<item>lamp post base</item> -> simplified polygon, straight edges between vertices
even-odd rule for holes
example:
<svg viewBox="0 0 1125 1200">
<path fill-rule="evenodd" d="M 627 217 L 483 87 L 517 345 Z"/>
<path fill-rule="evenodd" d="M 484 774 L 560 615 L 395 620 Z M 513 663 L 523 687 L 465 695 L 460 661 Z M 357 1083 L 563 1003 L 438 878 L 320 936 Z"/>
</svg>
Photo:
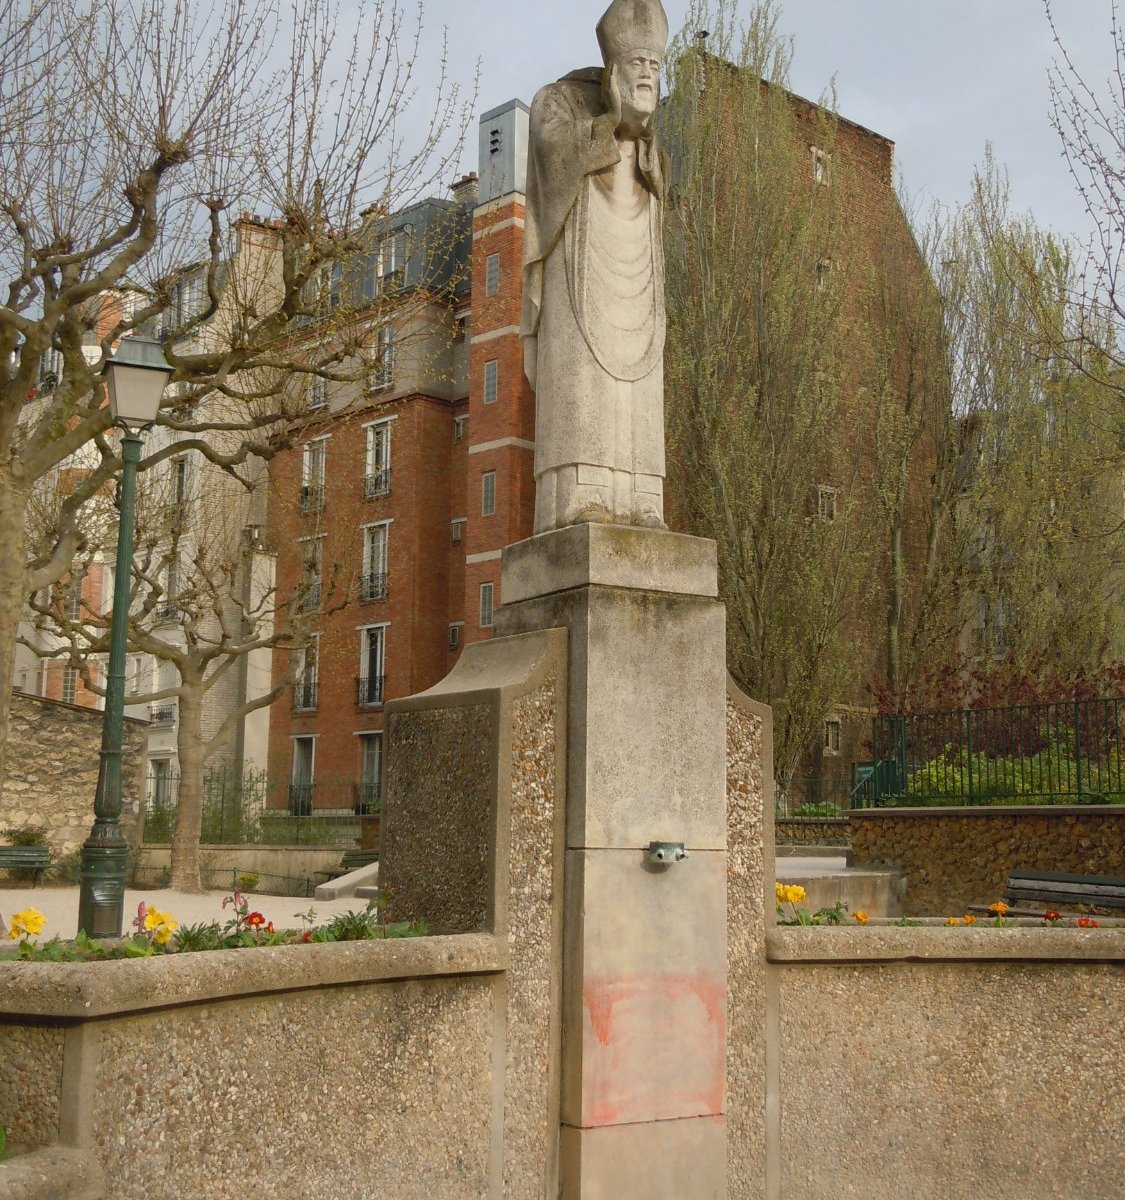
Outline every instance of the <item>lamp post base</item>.
<svg viewBox="0 0 1125 1200">
<path fill-rule="evenodd" d="M 82 847 L 81 860 L 78 929 L 93 938 L 117 938 L 122 935 L 125 881 L 129 848 L 126 842 L 107 845 L 103 843 L 92 845 L 89 840 Z"/>
</svg>

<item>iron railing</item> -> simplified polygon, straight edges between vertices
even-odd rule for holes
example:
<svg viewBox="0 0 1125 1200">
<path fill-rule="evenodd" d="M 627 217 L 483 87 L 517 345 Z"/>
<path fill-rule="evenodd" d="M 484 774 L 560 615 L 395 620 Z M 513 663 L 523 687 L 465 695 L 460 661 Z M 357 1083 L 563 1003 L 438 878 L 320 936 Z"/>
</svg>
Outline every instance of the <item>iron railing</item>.
<svg viewBox="0 0 1125 1200">
<path fill-rule="evenodd" d="M 853 806 L 956 805 L 1043 803 L 1125 803 L 1125 767 L 1122 736 L 1125 723 L 1125 699 L 1112 698 L 874 718 L 872 762 L 857 765 Z"/>
<path fill-rule="evenodd" d="M 365 602 L 387 600 L 388 590 L 387 576 L 386 572 L 367 572 L 362 575 L 360 581 L 360 600 Z"/>
<path fill-rule="evenodd" d="M 293 697 L 293 707 L 295 712 L 304 712 L 315 711 L 317 707 L 317 681 L 313 679 L 298 680 L 294 686 Z"/>
<path fill-rule="evenodd" d="M 361 708 L 376 707 L 382 705 L 384 692 L 384 676 L 380 675 L 356 677 L 356 705 Z"/>
<path fill-rule="evenodd" d="M 373 815 L 379 812 L 380 787 L 377 780 L 362 780 L 353 785 L 354 801 L 354 810 L 357 815 Z"/>
<path fill-rule="evenodd" d="M 299 496 L 301 513 L 319 512 L 324 506 L 324 489 L 323 485 L 310 484 L 301 486 Z"/>
<path fill-rule="evenodd" d="M 389 466 L 366 474 L 364 478 L 364 496 L 366 500 L 389 494 L 391 489 L 391 469 Z"/>
<path fill-rule="evenodd" d="M 154 727 L 168 727 L 174 724 L 176 713 L 175 703 L 154 703 L 149 706 L 149 722 Z"/>
<path fill-rule="evenodd" d="M 323 775 L 311 783 L 297 783 L 253 769 L 240 775 L 222 764 L 206 769 L 202 778 L 202 808 L 201 843 L 212 845 L 267 845 L 354 846 L 359 836 L 361 823 L 356 810 L 357 781 Z M 175 770 L 149 775 L 144 830 L 144 842 L 158 844 L 172 840 L 179 800 L 180 780 Z"/>
</svg>

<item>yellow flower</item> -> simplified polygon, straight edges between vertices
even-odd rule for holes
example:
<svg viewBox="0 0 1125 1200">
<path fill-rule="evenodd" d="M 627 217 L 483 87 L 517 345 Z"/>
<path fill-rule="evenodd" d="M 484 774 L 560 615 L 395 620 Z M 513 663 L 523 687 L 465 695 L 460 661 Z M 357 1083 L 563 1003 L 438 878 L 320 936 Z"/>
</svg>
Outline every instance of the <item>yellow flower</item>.
<svg viewBox="0 0 1125 1200">
<path fill-rule="evenodd" d="M 967 914 L 963 918 L 963 922 L 967 927 L 975 924 L 977 919 L 975 915 Z"/>
<path fill-rule="evenodd" d="M 961 918 L 951 916 L 946 919 L 946 926 L 961 926 L 963 922 Z"/>
<path fill-rule="evenodd" d="M 1005 915 L 1009 910 L 1009 906 L 1002 901 L 998 901 L 989 906 L 989 911 L 997 915 Z"/>
<path fill-rule="evenodd" d="M 860 910 L 855 910 L 852 915 L 857 922 L 861 924 L 866 924 L 869 919 L 869 915 L 866 911 Z"/>
<path fill-rule="evenodd" d="M 160 945 L 166 945 L 179 926 L 179 922 L 169 913 L 150 908 L 145 912 L 144 923 L 145 929 L 153 933 L 153 941 Z"/>
<path fill-rule="evenodd" d="M 776 882 L 775 887 L 776 900 L 778 904 L 786 902 L 796 904 L 805 900 L 806 890 L 800 885 L 788 885 Z"/>
<path fill-rule="evenodd" d="M 31 908 L 12 914 L 9 937 L 15 939 L 27 936 L 37 936 L 46 925 L 46 917 L 39 910 Z"/>
</svg>

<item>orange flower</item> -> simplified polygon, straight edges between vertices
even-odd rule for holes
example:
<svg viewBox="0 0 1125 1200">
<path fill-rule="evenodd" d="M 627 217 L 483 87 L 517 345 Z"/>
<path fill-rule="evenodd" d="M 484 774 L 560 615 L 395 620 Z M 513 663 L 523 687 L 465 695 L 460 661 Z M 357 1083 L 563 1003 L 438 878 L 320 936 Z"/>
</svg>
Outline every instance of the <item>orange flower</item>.
<svg viewBox="0 0 1125 1200">
<path fill-rule="evenodd" d="M 866 924 L 869 919 L 869 915 L 866 911 L 860 910 L 856 910 L 852 915 L 859 924 Z"/>
<path fill-rule="evenodd" d="M 999 916 L 1006 914 L 1009 910 L 1009 906 L 1002 901 L 998 901 L 989 906 L 989 911 Z"/>
<path fill-rule="evenodd" d="M 962 918 L 964 925 L 969 926 L 974 925 L 977 919 L 975 915 L 967 914 Z"/>
<path fill-rule="evenodd" d="M 1099 926 L 1097 920 L 1089 917 L 1079 917 L 1076 922 L 1079 928 L 1098 928 Z"/>
<path fill-rule="evenodd" d="M 961 918 L 951 916 L 951 917 L 946 918 L 946 926 L 961 926 L 963 922 Z"/>
</svg>

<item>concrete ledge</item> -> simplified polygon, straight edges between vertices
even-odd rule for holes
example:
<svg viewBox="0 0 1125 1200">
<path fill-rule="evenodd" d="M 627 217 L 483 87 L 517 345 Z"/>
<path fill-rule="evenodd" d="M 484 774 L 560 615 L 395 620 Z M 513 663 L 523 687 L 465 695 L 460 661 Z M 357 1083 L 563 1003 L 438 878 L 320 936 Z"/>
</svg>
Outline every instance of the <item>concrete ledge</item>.
<svg viewBox="0 0 1125 1200">
<path fill-rule="evenodd" d="M 504 549 L 502 563 L 501 596 L 505 605 L 583 586 L 597 585 L 709 597 L 717 597 L 717 550 L 713 541 L 667 531 L 627 526 L 587 523 L 539 534 Z"/>
<path fill-rule="evenodd" d="M 67 1021 L 240 996 L 390 980 L 456 975 L 495 974 L 508 968 L 508 953 L 503 940 L 484 933 L 478 934 L 224 950 L 95 963 L 0 962 L 0 1021 L 29 1016 Z"/>
<path fill-rule="evenodd" d="M 767 960 L 772 963 L 840 963 L 905 961 L 972 961 L 1125 962 L 1125 929 L 978 928 L 861 926 L 830 927 L 776 927 L 766 932 Z"/>
<path fill-rule="evenodd" d="M 52 1146 L 40 1148 L 0 1164 L 0 1199 L 5 1200 L 101 1200 L 106 1195 L 103 1171 L 94 1153 L 89 1151 Z"/>
</svg>

